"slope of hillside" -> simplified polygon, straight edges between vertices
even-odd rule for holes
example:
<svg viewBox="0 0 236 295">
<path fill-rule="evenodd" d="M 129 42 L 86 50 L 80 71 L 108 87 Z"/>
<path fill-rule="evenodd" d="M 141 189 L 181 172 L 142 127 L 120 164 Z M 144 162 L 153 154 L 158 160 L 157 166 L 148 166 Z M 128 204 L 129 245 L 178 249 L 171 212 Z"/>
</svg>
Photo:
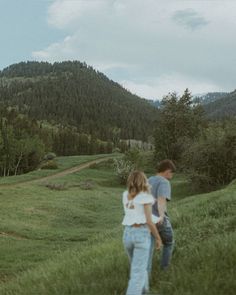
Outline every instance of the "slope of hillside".
<svg viewBox="0 0 236 295">
<path fill-rule="evenodd" d="M 66 125 L 67 124 L 77 127 L 79 132 L 83 132 L 87 134 L 95 134 L 96 137 L 105 140 L 113 140 L 117 135 L 121 138 L 126 139 L 132 138 L 136 139 L 140 139 L 145 141 L 152 132 L 153 124 L 159 111 L 144 99 L 132 94 L 113 81 L 109 79 L 103 74 L 97 71 L 83 63 L 77 61 L 69 62 L 54 63 L 24 62 L 18 64 L 12 65 L 0 72 L 0 100 L 10 105 L 17 105 L 21 113 L 26 113 L 34 119 L 45 120 Z"/>
<path fill-rule="evenodd" d="M 120 223 L 123 214 L 120 202 L 121 187 L 114 184 L 114 176 L 109 167 L 102 166 L 84 171 L 81 177 L 93 177 L 99 184 L 96 189 L 96 193 L 92 199 L 93 191 L 88 191 L 89 199 L 82 190 L 78 196 L 61 191 L 57 198 L 55 194 L 49 197 L 49 206 L 52 211 L 54 218 L 50 228 L 50 233 L 58 244 L 71 241 L 73 235 L 78 239 L 82 232 L 86 236 L 86 226 L 81 232 L 81 226 L 88 224 L 87 232 L 93 232 L 97 228 L 99 235 L 95 235 L 81 246 L 77 245 L 63 253 L 59 254 L 52 258 L 25 272 L 0 286 L 0 293 L 4 295 L 58 294 L 105 295 L 123 295 L 127 285 L 129 265 L 121 242 L 122 230 Z M 235 232 L 236 220 L 234 212 L 236 201 L 236 184 L 235 182 L 224 189 L 203 195 L 197 195 L 176 200 L 170 204 L 170 213 L 175 231 L 176 245 L 171 268 L 167 273 L 161 273 L 158 268 L 159 252 L 155 254 L 152 284 L 154 294 L 170 295 L 233 295 L 236 287 L 235 282 L 236 236 Z M 33 231 L 29 235 L 47 239 L 48 232 L 41 228 L 35 215 L 31 227 Z M 77 220 L 72 218 L 80 211 L 84 219 Z M 69 204 L 62 211 L 61 204 Z M 76 178 L 69 177 L 70 181 L 76 182 Z M 37 224 L 39 232 L 33 233 Z M 33 198 L 28 198 L 28 202 L 35 202 Z M 64 240 L 60 235 L 63 231 L 65 235 Z M 79 234 L 74 233 L 77 225 Z M 79 208 L 71 205 L 78 203 Z M 52 233 L 54 226 L 57 232 Z M 90 217 L 85 221 L 86 214 Z M 31 191 L 36 193 L 36 187 Z M 50 202 L 54 199 L 54 205 Z M 98 202 L 101 197 L 102 203 Z M 52 217 L 48 214 L 47 219 Z"/>
<path fill-rule="evenodd" d="M 194 97 L 194 101 L 199 102 L 203 105 L 205 105 L 212 102 L 217 101 L 219 99 L 220 99 L 228 94 L 227 92 L 208 92 L 210 93 L 200 94 L 195 94 Z"/>
<path fill-rule="evenodd" d="M 208 117 L 213 119 L 217 119 L 236 116 L 236 90 L 212 102 L 208 103 L 204 105 L 204 108 L 206 112 Z"/>
</svg>

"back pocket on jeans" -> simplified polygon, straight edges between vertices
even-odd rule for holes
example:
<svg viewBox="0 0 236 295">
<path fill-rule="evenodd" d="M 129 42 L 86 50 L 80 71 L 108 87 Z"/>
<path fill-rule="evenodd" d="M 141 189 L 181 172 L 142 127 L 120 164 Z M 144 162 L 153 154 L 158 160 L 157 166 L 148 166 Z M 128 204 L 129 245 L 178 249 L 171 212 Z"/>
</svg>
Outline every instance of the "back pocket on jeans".
<svg viewBox="0 0 236 295">
<path fill-rule="evenodd" d="M 134 233 L 134 242 L 136 243 L 140 243 L 149 245 L 151 240 L 151 237 L 150 232 L 144 231 L 142 232 L 138 232 Z"/>
</svg>

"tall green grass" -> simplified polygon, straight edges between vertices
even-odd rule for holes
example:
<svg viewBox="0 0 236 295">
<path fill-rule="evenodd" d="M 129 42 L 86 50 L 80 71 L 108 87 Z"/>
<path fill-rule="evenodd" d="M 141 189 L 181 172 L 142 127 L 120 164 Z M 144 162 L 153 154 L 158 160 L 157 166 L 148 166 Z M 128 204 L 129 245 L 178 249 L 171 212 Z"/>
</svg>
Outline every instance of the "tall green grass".
<svg viewBox="0 0 236 295">
<path fill-rule="evenodd" d="M 13 184 L 42 178 L 62 171 L 87 162 L 106 157 L 115 157 L 120 155 L 118 154 L 102 154 L 98 155 L 93 155 L 67 156 L 63 156 L 55 158 L 55 162 L 56 161 L 58 165 L 58 169 L 40 169 L 32 171 L 28 173 L 23 174 L 14 176 L 2 177 L 0 177 L 0 186 L 6 184 Z"/>
<path fill-rule="evenodd" d="M 121 204 L 119 198 L 120 194 L 123 189 L 119 184 L 115 176 L 112 168 L 105 167 L 104 169 L 94 167 L 64 177 L 38 183 L 21 183 L 20 186 L 8 187 L 2 187 L 0 193 L 0 281 L 8 281 L 25 270 L 31 269 L 40 263 L 68 249 L 77 248 L 82 247 L 84 242 L 105 230 L 112 229 L 120 223 L 120 218 Z M 65 189 L 57 191 L 49 189 L 45 185 L 49 183 L 54 183 L 58 184 L 62 182 L 66 184 Z M 92 181 L 92 187 L 86 190 L 80 184 Z M 106 179 L 113 185 L 109 187 L 108 183 L 103 188 L 100 184 Z M 68 161 L 73 165 L 74 161 L 69 157 Z M 111 207 L 114 212 L 109 212 Z M 63 166 L 69 166 L 68 163 Z M 86 161 L 90 160 L 86 157 Z"/>
<path fill-rule="evenodd" d="M 129 273 L 129 264 L 121 242 L 122 228 L 120 224 L 123 215 L 121 203 L 121 193 L 124 188 L 119 185 L 111 167 L 103 164 L 91 169 L 86 169 L 77 174 L 53 181 L 65 181 L 68 185 L 66 190 L 57 192 L 35 185 L 18 189 L 14 187 L 14 193 L 7 201 L 7 189 L 1 197 L 1 220 L 6 228 L 11 220 L 11 230 L 16 229 L 17 234 L 25 236 L 26 240 L 18 240 L 13 237 L 6 238 L 5 253 L 0 248 L 4 258 L 9 260 L 4 264 L 9 272 L 8 281 L 0 285 L 0 294 L 22 295 L 39 294 L 47 295 L 51 294 L 110 295 L 123 295 L 127 285 Z M 236 239 L 235 228 L 236 182 L 221 190 L 206 194 L 190 196 L 182 198 L 186 188 L 186 182 L 182 176 L 177 176 L 172 184 L 176 200 L 170 203 L 169 211 L 175 232 L 176 245 L 171 266 L 168 272 L 160 272 L 159 267 L 160 253 L 156 252 L 153 260 L 152 290 L 154 294 L 171 295 L 230 295 L 235 293 L 235 283 Z M 84 190 L 74 185 L 82 181 L 87 181 L 94 180 L 94 187 L 90 190 Z M 28 219 L 24 210 L 25 206 L 47 212 L 37 212 Z M 4 270 L 1 266 L 1 273 L 4 274 Z M 10 253 L 14 255 L 10 261 Z M 20 270 L 20 265 L 25 266 Z"/>
</svg>

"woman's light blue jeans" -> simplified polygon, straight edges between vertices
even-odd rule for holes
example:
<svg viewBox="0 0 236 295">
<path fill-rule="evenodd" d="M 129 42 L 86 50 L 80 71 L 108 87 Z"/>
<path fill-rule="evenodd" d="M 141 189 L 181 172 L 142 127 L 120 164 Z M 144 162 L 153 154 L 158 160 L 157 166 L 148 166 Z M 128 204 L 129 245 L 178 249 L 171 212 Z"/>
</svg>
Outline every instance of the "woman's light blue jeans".
<svg viewBox="0 0 236 295">
<path fill-rule="evenodd" d="M 124 230 L 123 239 L 124 246 L 129 258 L 130 262 L 130 277 L 127 290 L 126 295 L 140 295 L 145 293 L 149 291 L 149 281 L 147 269 L 149 257 L 149 253 L 151 244 L 151 235 L 149 229 L 147 225 L 142 225 L 144 226 L 138 227 L 126 226 Z"/>
</svg>

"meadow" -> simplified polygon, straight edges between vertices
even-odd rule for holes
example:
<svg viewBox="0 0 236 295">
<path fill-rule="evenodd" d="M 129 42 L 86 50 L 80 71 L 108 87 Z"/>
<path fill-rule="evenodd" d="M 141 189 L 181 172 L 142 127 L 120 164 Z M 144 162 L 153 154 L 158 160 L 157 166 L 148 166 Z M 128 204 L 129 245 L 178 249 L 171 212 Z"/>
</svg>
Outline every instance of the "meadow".
<svg viewBox="0 0 236 295">
<path fill-rule="evenodd" d="M 19 183 L 18 187 L 2 186 L 0 193 L 0 218 L 1 222 L 0 239 L 0 294 L 15 294 L 20 295 L 41 294 L 46 295 L 53 294 L 64 295 L 69 294 L 92 295 L 119 295 L 124 294 L 128 279 L 129 269 L 128 261 L 121 242 L 122 230 L 121 222 L 123 215 L 123 211 L 121 203 L 121 194 L 124 188 L 119 182 L 112 166 L 112 161 L 107 161 L 76 173 L 50 180 L 50 184 L 63 184 L 62 189 L 57 190 L 49 188 L 47 183 Z M 235 293 L 236 285 L 235 281 L 236 241 L 235 227 L 236 181 L 223 189 L 206 194 L 194 195 L 191 189 L 191 184 L 187 181 L 186 176 L 177 174 L 172 182 L 173 199 L 168 210 L 170 214 L 175 232 L 176 244 L 171 268 L 165 273 L 160 272 L 158 265 L 159 259 L 159 253 L 155 252 L 152 282 L 152 294 L 173 295 L 230 295 Z M 75 164 L 72 156 L 61 159 L 67 168 Z M 149 176 L 154 171 L 149 167 L 144 167 Z M 85 162 L 95 157 L 86 157 Z"/>
<path fill-rule="evenodd" d="M 55 169 L 40 169 L 23 174 L 14 176 L 6 177 L 0 177 L 0 186 L 3 185 L 8 185 L 22 182 L 34 180 L 42 178 L 51 175 L 55 173 L 60 172 L 87 162 L 111 156 L 110 154 L 101 154 L 99 155 L 77 156 L 64 156 L 58 157 L 56 158 L 56 162 L 58 165 L 58 169 L 54 170 Z"/>
</svg>

